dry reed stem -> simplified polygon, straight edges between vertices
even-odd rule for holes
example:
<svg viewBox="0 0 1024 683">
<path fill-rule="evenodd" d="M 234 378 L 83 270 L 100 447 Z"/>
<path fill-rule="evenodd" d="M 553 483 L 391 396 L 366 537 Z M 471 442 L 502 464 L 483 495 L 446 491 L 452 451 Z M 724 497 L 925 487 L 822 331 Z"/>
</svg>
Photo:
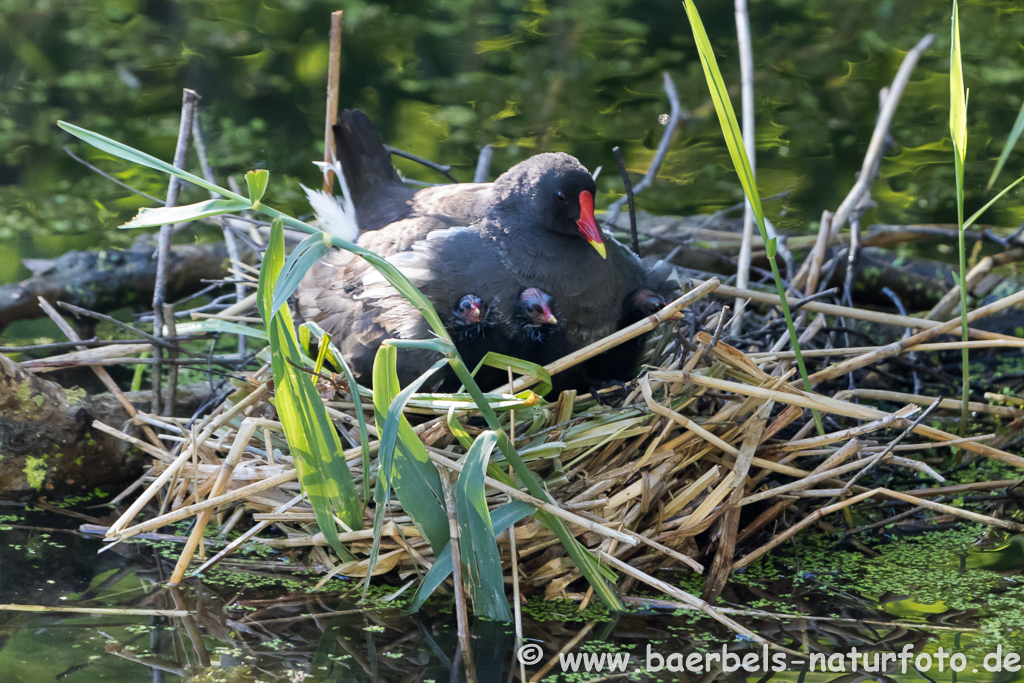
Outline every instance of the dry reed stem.
<svg viewBox="0 0 1024 683">
<path fill-rule="evenodd" d="M 931 329 L 942 325 L 941 322 L 906 316 L 885 313 L 813 301 L 804 305 L 801 309 L 841 317 L 862 320 L 904 328 L 909 327 L 915 329 Z M 781 302 L 778 295 L 749 289 L 743 290 L 727 285 L 720 285 L 715 292 L 718 296 L 736 296 L 767 304 L 778 306 Z M 977 339 L 1019 342 L 1020 338 L 969 328 L 970 335 Z"/>
<path fill-rule="evenodd" d="M 342 33 L 343 27 L 343 10 L 338 10 L 331 13 L 331 18 L 329 40 L 329 52 L 327 92 L 324 143 L 324 162 L 330 164 L 335 156 L 335 144 L 333 132 L 333 127 L 337 120 L 339 101 L 339 89 Z M 325 174 L 323 185 L 323 191 L 329 194 L 333 192 L 334 172 L 329 170 Z"/>
<path fill-rule="evenodd" d="M 459 646 L 464 662 L 467 679 L 472 683 L 475 679 L 475 674 L 470 637 L 466 595 L 467 591 L 463 584 L 459 529 L 454 498 L 448 472 L 436 464 L 440 478 L 448 522 L 452 564 L 452 577 L 454 588 Z M 457 672 L 459 665 L 459 659 L 457 655 L 453 667 Z"/>
<path fill-rule="evenodd" d="M 972 268 L 968 272 L 966 276 L 967 290 L 969 294 L 996 266 L 1024 259 L 1024 249 L 1018 248 L 1009 250 L 1001 254 L 984 257 Z M 926 319 L 939 320 L 947 317 L 953 313 L 960 298 L 960 289 L 959 285 L 954 285 L 926 315 Z"/>
<path fill-rule="evenodd" d="M 552 503 L 539 500 L 528 494 L 489 477 L 485 476 L 486 485 L 516 499 L 530 504 L 570 523 L 584 528 L 595 533 L 616 539 L 631 546 L 636 545 L 639 540 L 630 535 L 608 527 L 567 511 Z M 433 462 L 446 468 L 461 473 L 464 464 L 450 459 L 451 453 L 427 446 L 427 453 Z"/>
<path fill-rule="evenodd" d="M 594 627 L 598 622 L 595 620 L 590 620 L 553 656 L 529 679 L 530 683 L 536 683 L 542 680 L 554 667 L 559 662 L 561 658 L 579 644 Z"/>
<path fill-rule="evenodd" d="M 106 433 L 124 441 L 130 444 L 165 463 L 170 463 L 171 459 L 166 450 L 160 450 L 146 442 L 107 425 L 95 419 L 92 424 L 93 428 Z"/>
<path fill-rule="evenodd" d="M 1024 525 L 953 507 L 908 494 L 885 488 L 876 488 L 839 502 L 819 508 L 800 521 L 774 537 L 766 544 L 734 563 L 734 569 L 740 568 L 759 558 L 808 526 L 826 515 L 846 508 L 854 504 L 877 495 L 881 495 L 946 514 L 963 518 L 972 521 L 1016 532 L 1024 531 Z"/>
<path fill-rule="evenodd" d="M 915 630 L 932 630 L 956 632 L 980 632 L 980 628 L 938 625 L 930 623 L 923 623 L 871 620 L 822 616 L 813 616 L 805 614 L 778 613 L 755 609 L 716 606 L 715 609 L 724 614 L 729 614 L 771 619 L 786 622 L 812 622 L 843 623 L 858 626 L 867 625 Z M 679 609 L 694 610 L 693 606 L 680 602 L 642 597 L 623 596 L 623 602 L 643 607 L 675 610 Z"/>
<path fill-rule="evenodd" d="M 232 472 L 237 464 L 257 427 L 256 421 L 246 418 L 240 425 L 228 456 L 224 460 L 210 491 L 210 498 L 222 495 L 230 481 Z M 187 543 L 182 550 L 168 584 L 174 586 L 180 583 L 213 513 L 212 508 L 203 511 L 198 515 L 195 525 Z"/>
<path fill-rule="evenodd" d="M 647 405 L 656 413 L 672 420 L 723 451 L 734 456 L 739 456 L 739 450 L 688 418 L 656 402 L 653 397 L 649 375 L 639 379 L 639 385 Z"/>
<path fill-rule="evenodd" d="M 68 606 L 21 605 L 11 604 L 0 604 L 0 611 L 29 612 L 55 612 L 103 615 L 172 617 L 177 618 L 191 616 L 189 610 L 173 610 L 130 608 L 75 607 Z"/>
<path fill-rule="evenodd" d="M 773 398 L 779 402 L 809 408 L 815 408 L 824 412 L 865 420 L 875 420 L 884 418 L 889 414 L 879 410 L 829 398 L 816 394 L 779 392 L 734 382 L 707 377 L 694 373 L 687 373 L 680 371 L 663 372 L 651 371 L 652 378 L 664 381 L 685 381 L 743 395 Z M 1024 469 L 1024 458 L 1006 452 L 977 442 L 962 442 L 959 447 Z M 958 437 L 946 432 L 920 424 L 913 432 L 938 441 L 952 441 Z"/>
<path fill-rule="evenodd" d="M 112 395 L 118 400 L 129 416 L 134 417 L 138 412 L 134 405 L 130 403 L 107 371 L 103 367 L 92 366 L 92 370 Z M 80 337 L 46 299 L 38 297 L 40 307 L 62 331 L 70 341 L 81 341 Z M 154 431 L 146 426 L 141 428 L 149 441 L 158 449 L 166 452 L 166 448 Z M 152 399 L 155 406 L 158 401 L 158 393 L 154 393 Z"/>
<path fill-rule="evenodd" d="M 764 555 L 825 515 L 841 510 L 849 506 L 873 496 L 877 490 L 871 490 L 829 506 L 818 508 L 809 515 L 775 536 L 766 544 L 733 563 L 733 569 L 739 569 Z"/>
<path fill-rule="evenodd" d="M 759 644 L 766 645 L 773 649 L 795 655 L 803 656 L 796 652 L 767 640 L 726 616 L 705 601 L 690 594 L 675 586 L 660 580 L 640 570 L 635 568 L 604 551 L 599 551 L 600 558 L 608 562 L 613 568 L 662 592 L 675 598 L 697 610 L 701 611 L 733 631 Z"/>
<path fill-rule="evenodd" d="M 908 403 L 924 406 L 932 404 L 936 398 L 900 392 L 866 389 L 841 390 L 833 397 L 840 400 L 854 399 L 858 398 L 862 399 Z M 1003 406 L 996 406 L 973 401 L 968 404 L 969 411 L 987 413 L 1004 417 L 1013 418 L 1020 417 L 1023 411 L 1018 408 Z M 937 407 L 946 410 L 960 410 L 962 406 L 961 400 L 947 399 L 942 399 Z"/>
<path fill-rule="evenodd" d="M 813 485 L 865 467 L 874 459 L 870 457 L 850 463 L 816 471 L 801 479 L 769 490 L 746 497 L 739 501 L 737 505 L 744 506 L 774 497 L 802 491 Z M 833 457 L 839 459 L 845 459 L 851 456 L 859 450 L 860 446 L 856 439 L 852 439 L 849 443 L 837 452 Z"/>
<path fill-rule="evenodd" d="M 1024 340 L 1018 339 L 999 339 L 997 340 L 980 340 L 965 342 L 944 342 L 919 344 L 906 349 L 907 352 L 936 352 L 961 349 L 1002 348 L 1024 348 Z M 805 358 L 814 357 L 852 356 L 873 352 L 882 346 L 864 346 L 862 347 L 845 347 L 821 349 L 811 349 L 803 350 L 802 354 Z M 762 363 L 793 359 L 796 355 L 791 351 L 781 351 L 777 352 L 767 351 L 748 353 L 748 357 L 758 363 Z"/>
<path fill-rule="evenodd" d="M 920 409 L 916 406 L 908 405 L 880 419 L 851 428 L 820 436 L 794 440 L 787 443 L 769 446 L 764 450 L 767 453 L 807 450 L 823 446 L 861 436 L 900 425 L 904 419 L 914 414 Z"/>
<path fill-rule="evenodd" d="M 670 303 L 656 313 L 547 365 L 545 369 L 552 376 L 613 348 L 629 340 L 648 332 L 673 316 L 682 309 L 703 298 L 720 286 L 718 278 L 713 278 L 702 283 L 689 292 Z M 512 385 L 503 385 L 491 392 L 501 394 L 516 393 L 536 383 L 536 379 L 529 377 L 521 377 Z"/>
<path fill-rule="evenodd" d="M 848 359 L 838 364 L 811 375 L 810 379 L 811 385 L 848 374 L 853 371 L 892 356 L 905 352 L 909 347 L 961 328 L 961 316 L 951 320 L 863 355 Z M 970 312 L 967 316 L 968 323 L 972 322 L 1024 301 L 1024 290 Z"/>
<path fill-rule="evenodd" d="M 142 509 L 191 457 L 197 446 L 196 440 L 192 440 L 169 466 L 163 471 L 110 528 L 108 532 L 108 537 L 112 537 L 138 514 Z M 269 390 L 267 384 L 262 384 L 228 410 L 210 422 L 198 437 L 198 442 L 202 443 L 220 427 L 227 423 L 234 417 L 263 397 Z"/>
<path fill-rule="evenodd" d="M 291 470 L 269 478 L 228 492 L 222 495 L 210 498 L 202 502 L 168 512 L 156 518 L 138 524 L 134 526 L 117 530 L 110 529 L 107 533 L 107 539 L 123 540 L 135 535 L 154 530 L 166 525 L 195 515 L 204 510 L 249 497 L 262 491 L 296 480 L 298 476 L 297 470 Z"/>
</svg>

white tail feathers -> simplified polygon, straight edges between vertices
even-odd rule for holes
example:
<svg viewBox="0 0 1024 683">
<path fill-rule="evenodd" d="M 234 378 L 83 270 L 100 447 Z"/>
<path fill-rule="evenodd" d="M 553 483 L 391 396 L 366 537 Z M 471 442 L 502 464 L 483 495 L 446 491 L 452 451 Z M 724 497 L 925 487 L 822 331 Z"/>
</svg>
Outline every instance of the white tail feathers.
<svg viewBox="0 0 1024 683">
<path fill-rule="evenodd" d="M 335 196 L 321 190 L 313 190 L 301 184 L 308 200 L 316 215 L 321 228 L 335 236 L 353 242 L 358 238 L 359 230 L 356 218 L 356 210 L 340 164 L 336 159 L 329 162 L 313 161 L 323 172 L 326 179 L 328 172 L 333 172 L 339 183 L 341 191 L 341 196 Z"/>
</svg>

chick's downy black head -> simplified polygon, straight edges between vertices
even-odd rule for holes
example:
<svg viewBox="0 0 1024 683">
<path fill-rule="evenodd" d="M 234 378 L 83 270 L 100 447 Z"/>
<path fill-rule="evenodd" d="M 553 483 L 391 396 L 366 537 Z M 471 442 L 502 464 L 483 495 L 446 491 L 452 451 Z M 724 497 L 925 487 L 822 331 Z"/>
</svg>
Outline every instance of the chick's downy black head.
<svg viewBox="0 0 1024 683">
<path fill-rule="evenodd" d="M 552 297 L 538 288 L 528 288 L 521 293 L 516 309 L 516 317 L 520 327 L 520 332 L 528 338 L 535 341 L 542 341 L 553 333 L 557 329 L 558 321 L 552 310 Z"/>
<path fill-rule="evenodd" d="M 479 297 L 473 294 L 467 294 L 461 298 L 453 308 L 447 322 L 447 327 L 452 334 L 458 336 L 466 336 L 481 332 L 489 324 L 487 307 Z"/>
</svg>

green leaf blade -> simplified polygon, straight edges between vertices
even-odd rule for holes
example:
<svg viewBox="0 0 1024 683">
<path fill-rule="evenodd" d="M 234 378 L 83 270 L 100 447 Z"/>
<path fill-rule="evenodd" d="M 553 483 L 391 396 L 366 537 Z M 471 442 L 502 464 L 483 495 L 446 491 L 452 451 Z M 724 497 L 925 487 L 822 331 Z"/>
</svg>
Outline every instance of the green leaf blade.
<svg viewBox="0 0 1024 683">
<path fill-rule="evenodd" d="M 250 208 L 249 203 L 243 200 L 227 199 L 212 199 L 197 203 L 174 207 L 141 208 L 136 216 L 131 220 L 118 227 L 125 229 L 156 227 L 168 224 L 184 223 L 227 213 L 235 212 Z"/>
<path fill-rule="evenodd" d="M 244 201 L 248 204 L 248 199 L 208 181 L 203 178 L 179 169 L 172 165 L 157 158 L 99 134 L 63 121 L 58 121 L 58 126 L 62 129 L 98 149 L 121 159 L 172 175 L 227 198 Z"/>
<path fill-rule="evenodd" d="M 485 431 L 479 435 L 463 461 L 463 468 L 455 488 L 455 501 L 461 541 L 460 547 L 464 578 L 470 590 L 475 614 L 499 621 L 509 622 L 513 619 L 505 594 L 501 561 L 486 500 L 484 482 L 486 468 L 497 439 L 495 432 Z"/>
</svg>

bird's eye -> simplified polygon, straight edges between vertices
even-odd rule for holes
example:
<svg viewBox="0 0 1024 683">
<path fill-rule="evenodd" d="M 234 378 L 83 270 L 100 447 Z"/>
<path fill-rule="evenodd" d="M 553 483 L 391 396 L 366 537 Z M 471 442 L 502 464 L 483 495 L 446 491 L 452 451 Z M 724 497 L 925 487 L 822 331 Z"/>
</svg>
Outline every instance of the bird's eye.
<svg viewBox="0 0 1024 683">
<path fill-rule="evenodd" d="M 557 199 L 561 202 L 565 202 L 566 200 L 566 196 L 564 192 L 562 191 L 557 191 L 556 194 Z"/>
</svg>

